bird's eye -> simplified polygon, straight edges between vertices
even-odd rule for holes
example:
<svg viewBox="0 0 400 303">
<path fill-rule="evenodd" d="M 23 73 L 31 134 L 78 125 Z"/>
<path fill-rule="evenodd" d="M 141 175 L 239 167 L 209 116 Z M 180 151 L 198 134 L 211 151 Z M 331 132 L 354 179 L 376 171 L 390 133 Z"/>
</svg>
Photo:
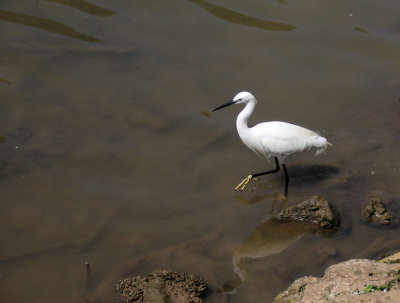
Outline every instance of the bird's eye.
<svg viewBox="0 0 400 303">
<path fill-rule="evenodd" d="M 237 102 L 240 101 L 242 101 L 242 98 L 241 98 L 237 100 Z"/>
</svg>

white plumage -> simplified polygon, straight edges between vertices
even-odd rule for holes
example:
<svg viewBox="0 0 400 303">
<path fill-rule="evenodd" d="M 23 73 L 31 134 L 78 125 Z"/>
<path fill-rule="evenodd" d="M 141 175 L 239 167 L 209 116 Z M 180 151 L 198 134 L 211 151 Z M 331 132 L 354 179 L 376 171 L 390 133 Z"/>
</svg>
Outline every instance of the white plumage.
<svg viewBox="0 0 400 303">
<path fill-rule="evenodd" d="M 230 101 L 212 110 L 215 111 L 232 104 L 246 104 L 245 108 L 239 113 L 236 123 L 238 133 L 244 144 L 261 157 L 266 159 L 274 156 L 277 166 L 275 170 L 256 174 L 249 175 L 236 189 L 242 185 L 242 189 L 250 180 L 254 180 L 256 176 L 279 171 L 279 164 L 278 160 L 282 162 L 288 184 L 288 176 L 284 162 L 285 158 L 292 154 L 305 151 L 316 147 L 316 154 L 319 154 L 325 150 L 330 143 L 325 138 L 310 130 L 293 124 L 277 121 L 261 123 L 249 128 L 247 122 L 253 112 L 257 102 L 254 96 L 248 92 L 240 92 Z"/>
<path fill-rule="evenodd" d="M 327 143 L 326 139 L 311 131 L 302 127 L 289 123 L 277 121 L 261 123 L 251 128 L 243 129 L 238 127 L 238 133 L 244 143 L 257 154 L 264 158 L 268 158 L 272 156 L 277 156 L 280 161 L 282 161 L 291 154 L 308 150 L 313 147 L 317 147 L 317 155 L 326 148 Z"/>
</svg>

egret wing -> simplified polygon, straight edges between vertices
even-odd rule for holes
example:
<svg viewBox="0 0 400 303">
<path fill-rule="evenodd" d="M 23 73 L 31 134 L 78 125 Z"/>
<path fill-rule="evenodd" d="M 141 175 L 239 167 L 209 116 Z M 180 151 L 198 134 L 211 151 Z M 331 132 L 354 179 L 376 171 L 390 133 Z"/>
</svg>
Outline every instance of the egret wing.
<svg viewBox="0 0 400 303">
<path fill-rule="evenodd" d="M 264 136 L 262 139 L 262 144 L 267 153 L 274 155 L 289 155 L 293 153 L 298 152 L 304 151 L 308 147 L 306 143 L 296 137 L 279 138 L 272 136 Z"/>
<path fill-rule="evenodd" d="M 319 137 L 317 133 L 302 127 L 293 124 L 277 121 L 269 122 L 259 124 L 253 127 L 254 132 L 261 140 L 262 146 L 265 152 L 271 155 L 283 155 L 281 156 L 289 155 L 296 152 L 300 152 L 310 148 L 313 144 L 312 143 L 315 139 Z"/>
</svg>

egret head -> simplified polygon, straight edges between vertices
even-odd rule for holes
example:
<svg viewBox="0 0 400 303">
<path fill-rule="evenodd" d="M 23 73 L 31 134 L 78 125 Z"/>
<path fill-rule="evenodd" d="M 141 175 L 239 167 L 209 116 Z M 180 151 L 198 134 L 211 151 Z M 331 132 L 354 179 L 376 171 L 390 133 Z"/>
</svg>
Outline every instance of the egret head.
<svg viewBox="0 0 400 303">
<path fill-rule="evenodd" d="M 255 103 L 256 101 L 256 100 L 254 96 L 251 93 L 243 91 L 243 92 L 238 93 L 233 99 L 222 105 L 214 109 L 213 111 L 215 111 L 227 106 L 234 104 L 247 104 L 249 101 L 254 100 Z"/>
<path fill-rule="evenodd" d="M 233 98 L 232 102 L 233 100 L 236 104 L 240 104 L 242 103 L 247 104 L 250 100 L 254 99 L 255 101 L 255 98 L 251 93 L 244 91 L 239 93 Z"/>
</svg>

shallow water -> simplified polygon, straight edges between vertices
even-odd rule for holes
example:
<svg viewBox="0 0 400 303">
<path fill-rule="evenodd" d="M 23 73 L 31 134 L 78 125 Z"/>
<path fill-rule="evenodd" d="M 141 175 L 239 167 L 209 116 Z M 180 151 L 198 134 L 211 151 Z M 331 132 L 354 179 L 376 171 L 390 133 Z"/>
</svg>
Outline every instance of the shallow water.
<svg viewBox="0 0 400 303">
<path fill-rule="evenodd" d="M 93 302 L 112 302 L 114 281 L 129 275 L 136 275 L 163 268 L 199 273 L 213 290 L 208 302 L 269 302 L 296 278 L 305 275 L 321 275 L 328 265 L 354 257 L 375 258 L 399 246 L 398 229 L 370 227 L 361 221 L 361 211 L 371 195 L 379 194 L 393 211 L 400 213 L 400 170 L 398 156 L 400 144 L 400 58 L 399 21 L 400 5 L 398 1 L 246 1 L 82 1 L 6 1 L 0 3 L 0 92 L 0 197 L 0 302 L 7 302 Z M 250 123 L 272 120 L 289 121 L 323 133 L 335 146 L 318 158 L 310 154 L 300 155 L 287 160 L 290 181 L 287 202 L 281 197 L 284 192 L 283 174 L 267 176 L 247 186 L 247 191 L 236 193 L 232 189 L 247 174 L 267 169 L 269 164 L 257 157 L 240 142 L 235 129 L 235 119 L 240 107 L 232 107 L 210 114 L 210 110 L 230 99 L 240 90 L 252 91 L 259 101 Z M 319 194 L 334 202 L 343 216 L 341 228 L 333 235 L 322 235 L 285 226 L 272 226 L 268 220 L 283 207 L 297 203 L 314 194 Z"/>
</svg>

